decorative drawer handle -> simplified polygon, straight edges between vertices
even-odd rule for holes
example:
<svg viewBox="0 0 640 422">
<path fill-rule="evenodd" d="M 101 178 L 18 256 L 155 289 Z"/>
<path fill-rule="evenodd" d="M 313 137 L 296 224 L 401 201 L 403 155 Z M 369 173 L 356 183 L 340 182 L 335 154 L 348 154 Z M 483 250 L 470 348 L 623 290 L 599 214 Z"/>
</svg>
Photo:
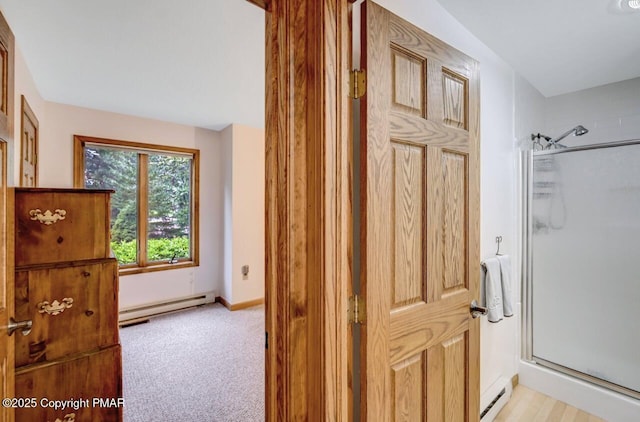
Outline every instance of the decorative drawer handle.
<svg viewBox="0 0 640 422">
<path fill-rule="evenodd" d="M 55 223 L 60 220 L 64 220 L 66 215 L 66 210 L 60 209 L 56 209 L 53 213 L 49 210 L 47 210 L 43 213 L 39 208 L 34 210 L 30 210 L 29 213 L 31 220 L 36 220 L 46 225 L 51 225 Z"/>
<path fill-rule="evenodd" d="M 61 302 L 55 300 L 51 303 L 47 301 L 42 302 L 37 305 L 37 308 L 41 314 L 46 313 L 53 316 L 57 315 L 65 311 L 64 310 L 72 307 L 73 298 L 63 298 Z"/>
<path fill-rule="evenodd" d="M 74 413 L 69 414 L 65 415 L 63 419 L 56 418 L 55 422 L 75 422 L 75 418 L 76 414 Z"/>
</svg>

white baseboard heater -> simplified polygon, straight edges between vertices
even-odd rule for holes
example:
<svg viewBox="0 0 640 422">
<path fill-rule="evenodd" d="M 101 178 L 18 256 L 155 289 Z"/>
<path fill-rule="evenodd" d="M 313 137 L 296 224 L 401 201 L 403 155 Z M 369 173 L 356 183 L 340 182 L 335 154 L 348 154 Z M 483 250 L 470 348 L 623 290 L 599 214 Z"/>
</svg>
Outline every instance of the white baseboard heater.
<svg viewBox="0 0 640 422">
<path fill-rule="evenodd" d="M 215 302 L 216 293 L 212 292 L 166 301 L 157 302 L 135 307 L 127 308 L 120 310 L 119 315 L 119 321 L 120 325 L 127 325 L 142 321 L 151 317 L 177 311 L 188 308 Z"/>
<path fill-rule="evenodd" d="M 513 388 L 511 380 L 502 376 L 498 381 L 493 384 L 482 397 L 481 402 L 485 404 L 481 408 L 480 418 L 482 422 L 488 422 L 493 421 L 502 408 L 504 407 L 511 397 Z"/>
</svg>

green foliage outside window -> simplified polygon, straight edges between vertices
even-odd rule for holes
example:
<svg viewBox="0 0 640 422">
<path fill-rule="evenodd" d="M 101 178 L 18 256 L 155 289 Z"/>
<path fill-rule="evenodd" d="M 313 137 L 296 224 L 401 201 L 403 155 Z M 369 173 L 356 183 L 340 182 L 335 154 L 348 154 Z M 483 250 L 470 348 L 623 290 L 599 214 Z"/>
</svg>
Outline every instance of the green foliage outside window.
<svg viewBox="0 0 640 422">
<path fill-rule="evenodd" d="M 152 262 L 183 258 L 190 258 L 191 254 L 191 157 L 180 156 L 151 152 L 140 152 L 135 150 L 119 149 L 92 145 L 85 147 L 85 187 L 91 189 L 111 189 L 115 191 L 111 199 L 111 248 L 121 265 L 138 263 L 137 250 L 139 216 L 137 214 L 138 207 L 139 171 L 139 155 L 144 154 L 148 170 L 146 176 L 148 189 L 146 193 L 149 215 L 142 218 L 147 218 L 147 261 Z"/>
<path fill-rule="evenodd" d="M 169 239 L 150 239 L 148 243 L 148 250 L 149 260 L 154 261 L 158 261 L 163 259 L 168 256 L 171 258 L 175 253 L 176 258 L 188 258 L 190 251 L 190 239 L 186 236 Z M 121 264 L 136 263 L 137 244 L 136 240 L 125 242 L 111 242 L 111 248 Z"/>
</svg>

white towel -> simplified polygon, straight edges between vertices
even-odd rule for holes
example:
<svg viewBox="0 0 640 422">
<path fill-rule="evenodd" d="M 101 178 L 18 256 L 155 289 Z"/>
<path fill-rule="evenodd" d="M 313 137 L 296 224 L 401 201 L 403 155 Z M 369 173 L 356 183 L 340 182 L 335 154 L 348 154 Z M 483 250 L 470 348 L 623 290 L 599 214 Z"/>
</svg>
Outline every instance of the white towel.
<svg viewBox="0 0 640 422">
<path fill-rule="evenodd" d="M 513 316 L 513 311 L 511 281 L 511 268 L 510 259 L 509 255 L 498 255 L 497 258 L 499 262 L 500 266 L 502 293 L 503 313 L 505 317 L 509 317 Z"/>
<path fill-rule="evenodd" d="M 503 314 L 502 292 L 500 263 L 497 258 L 493 257 L 485 260 L 482 264 L 483 269 L 482 274 L 482 283 L 484 287 L 484 305 L 487 309 L 487 317 L 490 322 L 497 322 L 503 319 L 504 313 Z"/>
</svg>

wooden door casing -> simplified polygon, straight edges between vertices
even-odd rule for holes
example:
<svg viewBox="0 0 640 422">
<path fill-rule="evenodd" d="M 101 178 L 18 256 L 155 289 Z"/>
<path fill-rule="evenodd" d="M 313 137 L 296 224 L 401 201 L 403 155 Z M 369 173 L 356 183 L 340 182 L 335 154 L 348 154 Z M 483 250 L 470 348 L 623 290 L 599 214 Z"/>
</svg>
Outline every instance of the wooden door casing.
<svg viewBox="0 0 640 422">
<path fill-rule="evenodd" d="M 21 95 L 21 102 L 22 109 L 21 118 L 21 150 L 20 173 L 20 186 L 25 187 L 38 187 L 38 153 L 39 131 L 39 123 L 37 118 L 28 103 L 24 95 Z"/>
<path fill-rule="evenodd" d="M 479 323 L 471 318 L 469 307 L 471 301 L 478 298 L 479 236 L 479 82 L 477 62 L 372 2 L 365 2 L 362 23 L 362 62 L 367 74 L 367 92 L 361 105 L 361 205 L 362 289 L 366 303 L 366 321 L 363 327 L 361 364 L 362 412 L 366 420 L 387 421 L 395 420 L 474 421 L 479 420 Z"/>
<path fill-rule="evenodd" d="M 350 169 L 351 151 L 350 100 L 348 96 L 349 47 L 351 39 L 348 0 L 251 0 L 266 9 L 266 118 L 265 122 L 266 164 L 266 240 L 265 244 L 266 266 L 265 279 L 266 326 L 268 345 L 266 352 L 266 421 L 348 421 L 349 415 L 347 293 L 351 278 L 351 232 Z"/>
</svg>

